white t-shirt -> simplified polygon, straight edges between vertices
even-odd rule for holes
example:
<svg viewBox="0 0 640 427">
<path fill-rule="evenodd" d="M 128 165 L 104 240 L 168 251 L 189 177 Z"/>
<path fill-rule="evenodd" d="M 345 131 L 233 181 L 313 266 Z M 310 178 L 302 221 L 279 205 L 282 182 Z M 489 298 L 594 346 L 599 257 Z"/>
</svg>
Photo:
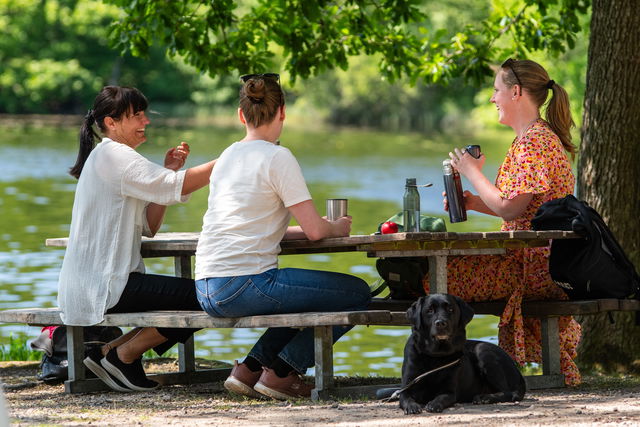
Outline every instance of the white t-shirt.
<svg viewBox="0 0 640 427">
<path fill-rule="evenodd" d="M 145 272 L 140 252 L 142 235 L 151 236 L 146 219 L 146 208 L 149 202 L 166 205 L 187 201 L 189 197 L 181 195 L 185 171 L 173 171 L 148 160 L 127 145 L 104 138 L 89 155 L 77 184 L 68 243 L 59 278 L 58 302 L 64 324 L 85 326 L 102 322 L 105 311 L 117 304 L 131 272 Z"/>
<path fill-rule="evenodd" d="M 258 274 L 278 266 L 277 256 L 280 251 L 280 243 L 287 229 L 290 219 L 288 207 L 311 199 L 298 162 L 288 149 L 263 140 L 235 142 L 222 153 L 212 171 L 207 211 L 203 220 L 203 228 L 197 246 L 195 268 L 195 279 Z"/>
</svg>

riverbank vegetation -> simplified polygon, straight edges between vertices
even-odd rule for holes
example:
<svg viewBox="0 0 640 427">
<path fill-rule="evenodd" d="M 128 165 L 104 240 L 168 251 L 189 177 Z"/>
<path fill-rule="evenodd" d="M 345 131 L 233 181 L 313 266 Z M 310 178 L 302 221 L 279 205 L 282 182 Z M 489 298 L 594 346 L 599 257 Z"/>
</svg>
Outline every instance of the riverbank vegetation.
<svg viewBox="0 0 640 427">
<path fill-rule="evenodd" d="M 96 92 L 104 85 L 113 84 L 137 86 L 150 98 L 152 108 L 164 117 L 204 117 L 228 112 L 235 107 L 238 87 L 237 73 L 231 72 L 211 77 L 187 65 L 180 56 L 169 58 L 157 43 L 149 46 L 147 58 L 140 58 L 127 54 L 121 55 L 109 42 L 110 25 L 123 17 L 123 12 L 111 3 L 94 0 L 5 0 L 0 3 L 0 56 L 3 66 L 0 70 L 0 114 L 82 114 L 91 104 Z M 291 75 L 282 69 L 284 51 L 269 60 L 275 71 L 281 72 L 290 111 L 302 121 L 314 124 L 364 127 L 389 131 L 414 131 L 430 134 L 446 132 L 450 130 L 471 132 L 479 126 L 495 124 L 495 111 L 488 101 L 491 95 L 491 79 L 485 79 L 482 88 L 465 84 L 461 79 L 454 79 L 446 85 L 427 85 L 424 80 L 414 81 L 405 76 L 390 82 L 379 72 L 380 55 L 368 56 L 364 54 L 348 58 L 348 67 L 326 70 L 309 79 L 292 81 Z M 412 24 L 410 32 L 422 34 L 444 26 L 452 33 L 463 30 L 468 23 L 486 19 L 496 2 L 491 0 L 454 0 L 446 3 L 425 1 L 415 2 L 426 18 L 419 24 Z M 587 37 L 579 37 L 574 49 L 558 58 L 538 58 L 549 68 L 552 75 L 568 89 L 577 118 L 581 116 Z M 244 2 L 239 2 L 239 8 L 248 7 Z"/>
</svg>

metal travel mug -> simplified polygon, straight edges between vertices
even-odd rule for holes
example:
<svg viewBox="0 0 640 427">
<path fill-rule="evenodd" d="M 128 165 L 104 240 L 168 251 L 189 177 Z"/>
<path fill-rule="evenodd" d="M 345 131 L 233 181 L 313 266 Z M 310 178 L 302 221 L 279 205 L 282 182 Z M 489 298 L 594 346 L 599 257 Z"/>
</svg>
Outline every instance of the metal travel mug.
<svg viewBox="0 0 640 427">
<path fill-rule="evenodd" d="M 480 157 L 481 153 L 481 149 L 480 145 L 467 145 L 464 151 L 468 153 L 473 157 L 477 159 Z"/>
<path fill-rule="evenodd" d="M 326 199 L 326 215 L 328 220 L 333 221 L 339 218 L 347 215 L 348 199 Z"/>
</svg>

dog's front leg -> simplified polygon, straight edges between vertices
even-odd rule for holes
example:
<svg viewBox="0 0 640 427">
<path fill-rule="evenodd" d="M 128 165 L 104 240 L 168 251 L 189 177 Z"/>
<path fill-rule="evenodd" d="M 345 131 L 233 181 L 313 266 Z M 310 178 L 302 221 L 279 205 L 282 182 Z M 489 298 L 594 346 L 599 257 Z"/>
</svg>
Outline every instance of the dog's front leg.
<svg viewBox="0 0 640 427">
<path fill-rule="evenodd" d="M 426 404 L 425 409 L 429 412 L 441 412 L 445 409 L 452 406 L 456 403 L 456 397 L 454 393 L 448 393 L 446 394 L 441 394 L 437 396 L 432 400 Z"/>
<path fill-rule="evenodd" d="M 406 415 L 413 414 L 418 414 L 422 412 L 423 405 L 419 404 L 409 393 L 405 392 L 399 394 L 399 403 L 400 407 Z"/>
</svg>

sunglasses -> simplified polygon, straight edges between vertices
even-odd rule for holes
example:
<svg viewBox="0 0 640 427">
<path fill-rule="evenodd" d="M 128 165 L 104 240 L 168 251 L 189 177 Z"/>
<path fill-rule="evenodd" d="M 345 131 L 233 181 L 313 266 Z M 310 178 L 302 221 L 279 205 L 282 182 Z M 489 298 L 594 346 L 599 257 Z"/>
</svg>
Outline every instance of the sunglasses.
<svg viewBox="0 0 640 427">
<path fill-rule="evenodd" d="M 503 68 L 507 68 L 511 70 L 516 80 L 520 87 L 521 88 L 523 87 L 522 83 L 514 68 L 515 60 L 511 58 L 509 58 L 503 63 L 501 67 Z"/>
<path fill-rule="evenodd" d="M 263 73 L 261 74 L 248 74 L 240 76 L 240 80 L 244 83 L 253 78 L 263 78 L 274 80 L 279 83 L 280 75 L 276 73 Z"/>
</svg>

